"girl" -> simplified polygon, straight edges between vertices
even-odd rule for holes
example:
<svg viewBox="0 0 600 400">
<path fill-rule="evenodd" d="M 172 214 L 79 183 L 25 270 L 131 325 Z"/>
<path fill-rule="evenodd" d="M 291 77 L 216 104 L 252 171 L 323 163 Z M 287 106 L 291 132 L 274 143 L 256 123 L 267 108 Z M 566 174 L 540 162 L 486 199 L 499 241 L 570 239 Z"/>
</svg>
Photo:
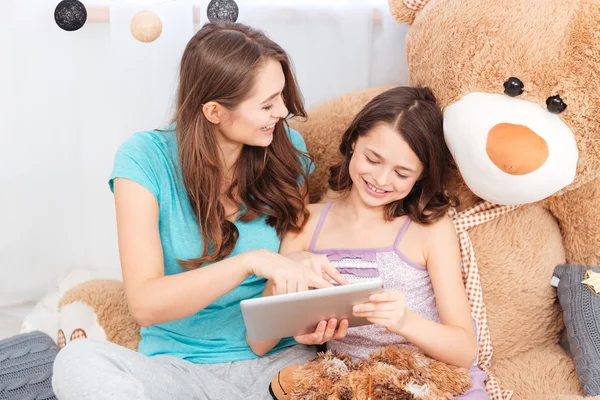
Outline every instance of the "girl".
<svg viewBox="0 0 600 400">
<path fill-rule="evenodd" d="M 343 195 L 335 201 L 310 206 L 311 217 L 300 233 L 287 233 L 282 244 L 281 252 L 307 251 L 326 256 L 350 283 L 381 276 L 385 292 L 371 296 L 370 302 L 353 307 L 353 315 L 367 318 L 373 325 L 348 329 L 345 336 L 346 325 L 322 322 L 316 332 L 306 336 L 316 342 L 332 338 L 326 348 L 362 358 L 386 345 L 414 345 L 427 355 L 446 363 L 471 369 L 473 387 L 468 396 L 480 399 L 488 398 L 484 388 L 485 374 L 473 366 L 477 353 L 476 335 L 462 278 L 457 234 L 447 213 L 452 203 L 443 190 L 450 158 L 443 138 L 442 115 L 430 90 L 426 88 L 397 87 L 378 95 L 358 114 L 343 136 L 340 148 L 343 160 L 331 169 L 330 189 Z M 275 398 L 284 399 L 290 391 L 292 366 L 274 377 L 270 390 Z"/>
<path fill-rule="evenodd" d="M 312 347 L 299 345 L 291 338 L 283 339 L 263 358 L 258 358 L 245 343 L 243 321 L 239 305 L 241 300 L 260 296 L 267 278 L 290 291 L 330 285 L 323 277 L 323 272 L 343 283 L 332 266 L 322 258 L 296 252 L 289 257 L 279 256 L 280 236 L 285 231 L 299 231 L 307 219 L 305 182 L 310 164 L 302 137 L 287 127 L 286 118 L 306 115 L 286 53 L 263 34 L 241 24 L 206 24 L 189 42 L 182 57 L 176 116 L 168 130 L 135 133 L 118 150 L 109 184 L 115 195 L 119 244 L 124 287 L 131 315 L 141 326 L 141 341 L 136 352 L 105 342 L 78 340 L 63 349 L 55 361 L 53 386 L 58 399 L 268 399 L 267 383 L 275 372 L 287 365 L 308 360 L 316 354 Z"/>
</svg>

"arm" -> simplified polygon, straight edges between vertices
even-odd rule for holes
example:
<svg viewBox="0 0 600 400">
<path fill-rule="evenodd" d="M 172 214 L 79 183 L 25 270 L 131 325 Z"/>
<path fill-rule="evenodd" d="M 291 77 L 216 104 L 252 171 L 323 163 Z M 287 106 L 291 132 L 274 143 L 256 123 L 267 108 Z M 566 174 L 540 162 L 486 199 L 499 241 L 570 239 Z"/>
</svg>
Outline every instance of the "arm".
<svg viewBox="0 0 600 400">
<path fill-rule="evenodd" d="M 404 320 L 398 328 L 397 332 L 430 356 L 440 361 L 470 369 L 477 356 L 477 343 L 467 295 L 461 273 L 460 254 L 458 238 L 452 222 L 447 216 L 433 226 L 429 227 L 426 242 L 426 263 L 434 291 L 441 323 L 437 323 L 427 319 L 411 311 L 407 311 Z"/>
<path fill-rule="evenodd" d="M 285 255 L 297 251 L 305 251 L 309 247 L 304 245 L 303 240 L 303 231 L 299 233 L 286 233 L 283 238 L 280 248 L 280 254 Z M 265 355 L 279 343 L 280 339 L 275 339 L 263 341 L 250 341 L 246 335 L 246 340 L 249 346 L 256 355 L 261 356 Z M 268 280 L 263 292 L 261 296 L 266 297 L 274 294 L 274 285 L 272 280 Z"/>
<path fill-rule="evenodd" d="M 314 230 L 314 214 L 300 233 L 289 233 L 285 234 L 280 247 L 280 254 L 286 255 L 289 258 L 304 262 L 306 267 L 314 271 L 318 275 L 322 274 L 328 281 L 330 277 L 342 284 L 348 283 L 343 278 L 324 256 L 316 256 L 306 252 L 308 251 L 310 238 L 309 234 Z M 338 326 L 336 319 L 333 318 L 328 321 L 321 321 L 316 328 L 315 332 L 295 337 L 296 341 L 303 344 L 321 344 L 332 339 L 338 339 L 345 336 L 348 328 L 348 324 L 347 320 L 342 320 Z M 250 341 L 246 336 L 246 340 L 249 346 L 256 355 L 261 356 L 267 353 L 279 343 L 280 339 L 275 339 L 264 341 Z M 262 295 L 264 297 L 288 292 L 286 288 L 278 288 L 272 280 L 268 280 Z"/>
<path fill-rule="evenodd" d="M 575 264 L 600 265 L 600 179 L 597 179 L 579 188 L 568 192 L 560 196 L 552 197 L 546 203 L 551 212 L 559 222 L 563 238 L 567 262 Z"/>
<path fill-rule="evenodd" d="M 169 276 L 164 276 L 163 256 L 158 227 L 158 202 L 152 193 L 142 186 L 130 180 L 120 178 L 115 180 L 114 186 L 119 247 L 125 293 L 132 317 L 142 326 L 148 326 L 184 318 L 198 312 L 239 285 L 252 274 L 271 279 L 283 286 L 289 285 L 300 288 L 306 287 L 309 281 L 319 280 L 326 284 L 322 278 L 304 270 L 301 264 L 266 250 L 255 250 L 217 262 L 209 266 Z"/>
<path fill-rule="evenodd" d="M 443 362 L 469 369 L 477 357 L 477 343 L 466 292 L 462 280 L 458 239 L 452 223 L 447 216 L 440 221 L 425 230 L 425 258 L 435 295 L 441 323 L 429 320 L 405 308 L 404 296 L 401 292 L 391 291 L 371 296 L 370 302 L 354 307 L 354 315 L 367 317 L 371 322 L 384 326 L 390 331 L 401 335 L 431 357 Z"/>
</svg>

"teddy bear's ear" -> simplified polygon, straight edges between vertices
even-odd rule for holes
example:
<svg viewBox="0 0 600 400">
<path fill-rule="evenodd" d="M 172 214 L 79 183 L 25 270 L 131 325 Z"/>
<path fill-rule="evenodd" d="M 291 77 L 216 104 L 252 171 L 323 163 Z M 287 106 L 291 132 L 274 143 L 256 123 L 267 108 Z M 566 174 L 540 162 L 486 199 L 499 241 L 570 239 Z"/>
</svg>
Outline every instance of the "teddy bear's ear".
<svg viewBox="0 0 600 400">
<path fill-rule="evenodd" d="M 414 20 L 419 11 L 430 1 L 428 0 L 389 0 L 390 11 L 394 19 L 399 23 L 406 23 L 410 25 Z"/>
</svg>

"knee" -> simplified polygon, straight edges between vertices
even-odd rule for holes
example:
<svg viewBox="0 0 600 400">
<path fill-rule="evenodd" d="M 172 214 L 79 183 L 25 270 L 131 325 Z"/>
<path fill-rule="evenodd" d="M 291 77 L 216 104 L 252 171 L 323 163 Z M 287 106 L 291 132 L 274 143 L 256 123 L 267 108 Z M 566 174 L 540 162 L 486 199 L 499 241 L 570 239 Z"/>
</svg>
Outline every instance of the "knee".
<svg viewBox="0 0 600 400">
<path fill-rule="evenodd" d="M 91 379 L 90 375 L 94 369 L 97 369 L 102 357 L 100 352 L 96 350 L 103 345 L 102 343 L 86 339 L 79 339 L 68 344 L 67 346 L 60 350 L 53 364 L 53 370 L 52 385 L 55 395 L 61 400 L 67 400 L 75 398 L 80 398 L 77 392 L 78 388 L 85 386 L 89 388 L 90 384 L 97 380 Z"/>
</svg>

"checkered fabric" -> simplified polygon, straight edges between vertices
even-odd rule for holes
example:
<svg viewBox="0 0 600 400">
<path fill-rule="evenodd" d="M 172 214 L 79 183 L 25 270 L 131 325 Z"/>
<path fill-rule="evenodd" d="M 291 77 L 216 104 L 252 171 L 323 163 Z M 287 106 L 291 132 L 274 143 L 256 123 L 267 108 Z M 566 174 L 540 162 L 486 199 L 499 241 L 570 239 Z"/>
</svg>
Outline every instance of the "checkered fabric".
<svg viewBox="0 0 600 400">
<path fill-rule="evenodd" d="M 87 338 L 86 332 L 82 329 L 80 328 L 78 328 L 74 330 L 71 335 L 70 340 L 71 341 L 79 339 Z"/>
<path fill-rule="evenodd" d="M 61 350 L 66 344 L 66 338 L 62 329 L 59 329 L 57 335 L 57 345 Z"/>
<path fill-rule="evenodd" d="M 404 0 L 404 3 L 407 8 L 417 11 L 421 9 L 427 4 L 429 0 Z"/>
<path fill-rule="evenodd" d="M 507 206 L 497 205 L 483 200 L 471 208 L 459 213 L 454 209 L 450 210 L 449 214 L 453 222 L 459 238 L 462 261 L 462 273 L 473 317 L 476 321 L 479 329 L 478 342 L 478 367 L 489 375 L 486 384 L 486 390 L 490 396 L 491 400 L 509 400 L 513 393 L 509 390 L 502 390 L 497 380 L 491 372 L 492 345 L 487 320 L 479 272 L 471 240 L 468 234 L 468 230 L 505 214 L 520 206 Z"/>
</svg>

